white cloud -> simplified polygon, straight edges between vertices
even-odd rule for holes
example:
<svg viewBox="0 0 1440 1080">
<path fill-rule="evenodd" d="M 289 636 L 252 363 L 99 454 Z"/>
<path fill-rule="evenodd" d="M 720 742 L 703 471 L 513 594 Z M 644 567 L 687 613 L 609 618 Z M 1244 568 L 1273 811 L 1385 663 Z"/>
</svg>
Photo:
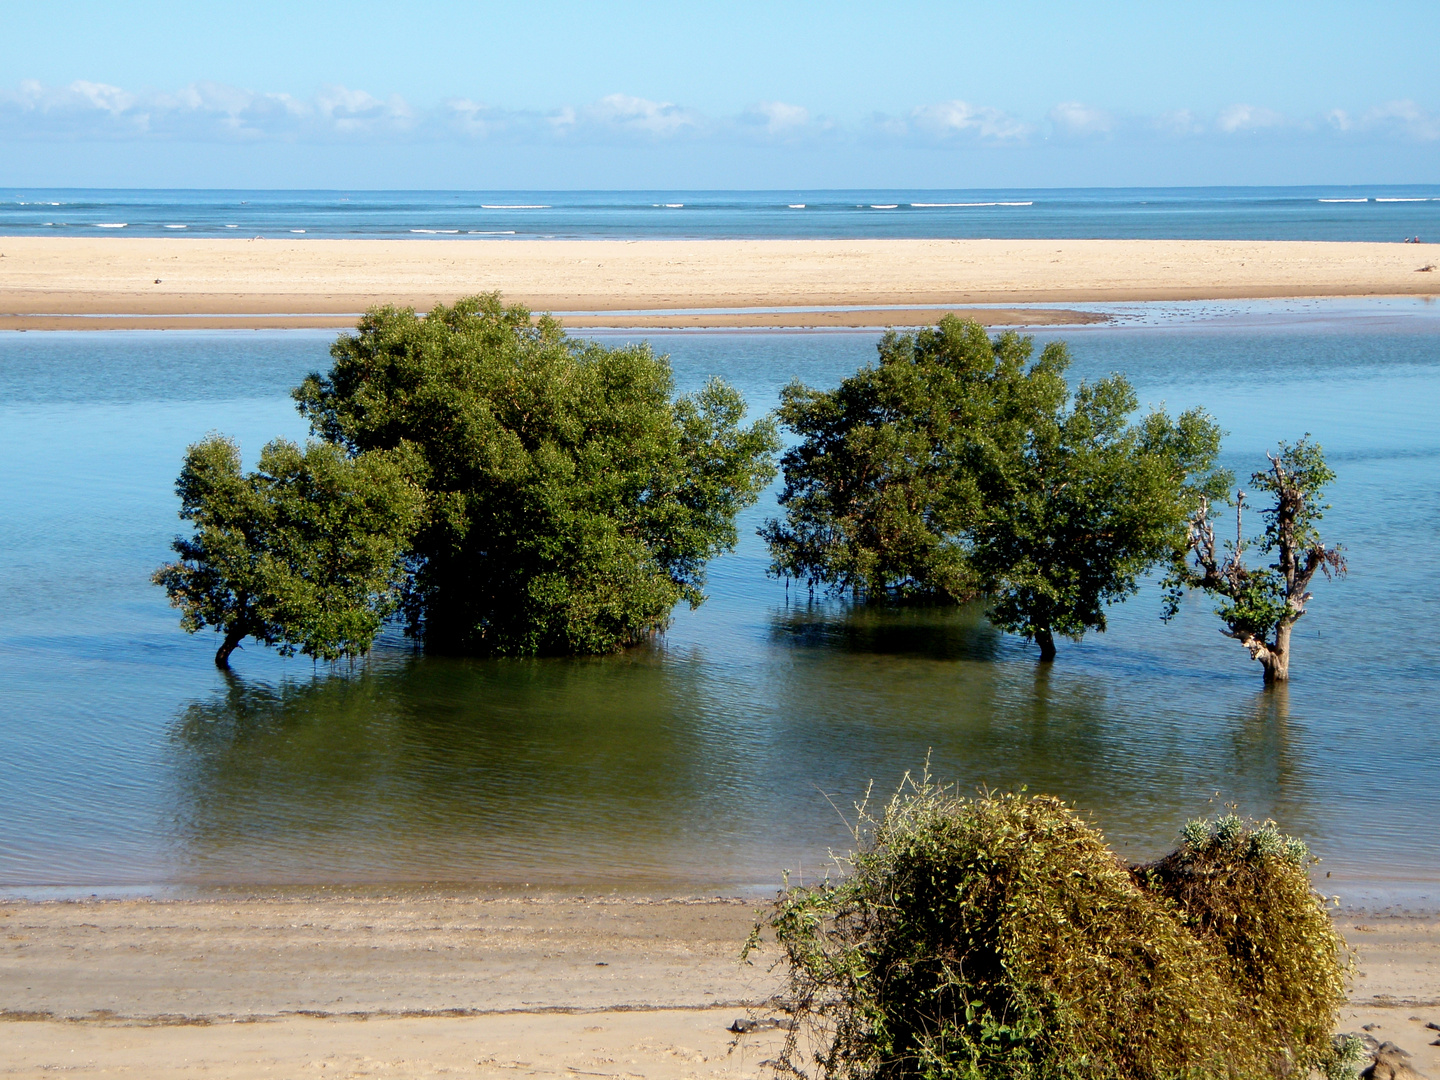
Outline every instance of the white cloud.
<svg viewBox="0 0 1440 1080">
<path fill-rule="evenodd" d="M 1205 126 L 1188 108 L 1164 112 L 1155 117 L 1152 123 L 1154 128 L 1167 134 L 1178 136 L 1198 135 L 1205 131 Z"/>
<path fill-rule="evenodd" d="M 78 79 L 68 87 L 71 93 L 90 103 L 94 108 L 118 115 L 130 109 L 135 101 L 134 96 L 117 87 Z"/>
<path fill-rule="evenodd" d="M 619 93 L 614 93 L 579 111 L 577 120 L 585 124 L 652 136 L 670 136 L 701 126 L 701 117 L 694 110 L 686 109 L 669 102 L 658 102 Z"/>
<path fill-rule="evenodd" d="M 1082 103 L 1073 101 L 1058 104 L 1050 111 L 1049 118 L 1056 128 L 1067 134 L 1078 136 L 1102 134 L 1111 132 L 1115 126 L 1114 118 L 1107 112 L 1087 106 Z"/>
<path fill-rule="evenodd" d="M 481 138 L 496 134 L 510 125 L 510 116 L 506 112 L 466 98 L 456 98 L 445 101 L 440 108 L 443 117 L 450 127 L 464 134 Z"/>
<path fill-rule="evenodd" d="M 245 142 L 284 141 L 296 143 L 494 140 L 512 144 L 624 144 L 678 140 L 741 144 L 822 136 L 829 144 L 906 143 L 1024 144 L 1037 130 L 1036 124 L 1001 109 L 955 100 L 926 105 L 900 115 L 878 115 L 844 124 L 813 114 L 806 106 L 774 100 L 760 101 L 738 114 L 712 117 L 680 104 L 616 92 L 593 102 L 530 110 L 505 109 L 460 96 L 420 109 L 398 96 L 380 97 L 366 90 L 335 85 L 304 98 L 281 92 L 260 92 L 209 81 L 196 82 L 172 91 L 137 91 L 86 79 L 55 87 L 28 79 L 0 92 L 0 139 L 16 140 Z M 1135 143 L 1169 137 L 1200 140 L 1266 131 L 1309 140 L 1367 139 L 1395 144 L 1440 142 L 1440 116 L 1407 99 L 1294 119 L 1264 107 L 1240 103 L 1205 121 L 1186 109 L 1151 115 L 1117 115 L 1074 101 L 1058 103 L 1047 115 L 1055 134 L 1079 137 L 1109 136 Z"/>
<path fill-rule="evenodd" d="M 353 90 L 337 84 L 322 89 L 313 101 L 313 112 L 316 118 L 336 131 L 345 134 L 366 133 L 379 129 L 388 131 L 405 130 L 412 126 L 416 118 L 415 111 L 401 98 L 395 95 L 383 101 L 362 90 Z M 285 97 L 278 103 L 294 115 L 305 116 L 309 110 Z"/>
<path fill-rule="evenodd" d="M 1426 112 L 1412 100 L 1399 100 L 1376 107 L 1365 113 L 1360 126 L 1366 129 L 1388 131 L 1421 141 L 1434 141 L 1440 138 L 1440 116 Z"/>
<path fill-rule="evenodd" d="M 1339 133 L 1372 134 L 1426 142 L 1440 140 L 1440 116 L 1427 112 L 1411 99 L 1387 102 L 1356 115 L 1339 108 L 1331 110 L 1324 118 Z"/>
<path fill-rule="evenodd" d="M 921 129 L 943 135 L 966 133 L 977 135 L 983 139 L 995 141 L 1012 141 L 1024 139 L 1032 129 L 1029 125 L 1001 110 L 986 106 L 974 106 L 962 100 L 953 100 L 915 109 L 911 114 L 914 124 Z"/>
<path fill-rule="evenodd" d="M 140 136 L 175 139 L 257 138 L 316 138 L 394 134 L 411 128 L 422 119 L 402 98 L 377 99 L 369 93 L 340 86 L 326 87 L 309 102 L 281 93 L 259 93 L 212 82 L 196 82 L 173 92 L 130 92 L 114 86 L 81 80 L 62 88 L 48 88 L 32 81 L 23 82 L 15 93 L 0 92 L 0 131 L 35 138 L 81 138 L 122 139 Z"/>
<path fill-rule="evenodd" d="M 568 106 L 559 110 L 547 117 L 548 123 L 552 130 L 560 132 L 571 130 L 579 124 L 579 118 L 574 108 Z"/>
<path fill-rule="evenodd" d="M 1237 104 L 1221 112 L 1217 118 L 1216 125 L 1219 130 L 1226 133 L 1235 133 L 1245 131 L 1255 131 L 1278 126 L 1284 123 L 1285 119 L 1281 114 L 1267 108 L 1253 106 L 1246 104 Z"/>
<path fill-rule="evenodd" d="M 769 134 L 776 135 L 792 133 L 809 126 L 812 117 L 806 107 L 775 101 L 758 103 L 741 114 L 740 121 L 745 124 L 763 126 Z"/>
</svg>

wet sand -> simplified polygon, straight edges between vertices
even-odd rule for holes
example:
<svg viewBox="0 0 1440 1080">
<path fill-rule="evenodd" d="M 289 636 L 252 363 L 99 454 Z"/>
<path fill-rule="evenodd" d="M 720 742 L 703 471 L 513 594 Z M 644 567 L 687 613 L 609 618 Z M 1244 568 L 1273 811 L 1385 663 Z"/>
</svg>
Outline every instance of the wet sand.
<svg viewBox="0 0 1440 1080">
<path fill-rule="evenodd" d="M 0 328 L 43 329 L 130 326 L 341 326 L 375 303 L 393 303 L 420 308 L 493 289 L 536 310 L 567 313 L 571 325 L 680 326 L 902 325 L 937 319 L 948 305 L 1090 304 L 1121 301 L 1440 294 L 1440 255 L 1432 245 L 1301 242 L 1101 240 L 443 241 L 0 237 Z M 1057 316 L 1029 312 L 1024 322 L 1075 321 L 1076 313 Z M 853 306 L 890 306 L 890 312 L 844 312 Z M 1003 310 L 985 318 L 996 325 L 1015 315 Z"/>
<path fill-rule="evenodd" d="M 754 919 L 755 902 L 739 900 L 673 900 L 356 896 L 323 893 L 272 897 L 0 904 L 0 1077 L 125 1075 L 152 1078 L 210 1075 L 219 1077 L 505 1075 L 655 1077 L 748 1077 L 761 1075 L 781 1036 L 773 1030 L 736 1037 L 725 1029 L 739 1016 L 762 1015 L 779 984 L 763 960 L 750 968 L 737 963 L 738 950 Z M 1339 924 L 1359 956 L 1358 976 L 1340 1026 L 1346 1031 L 1377 1024 L 1371 1034 L 1406 1048 L 1421 1071 L 1440 1076 L 1440 1048 L 1426 1022 L 1440 1022 L 1440 920 L 1346 915 Z"/>
</svg>

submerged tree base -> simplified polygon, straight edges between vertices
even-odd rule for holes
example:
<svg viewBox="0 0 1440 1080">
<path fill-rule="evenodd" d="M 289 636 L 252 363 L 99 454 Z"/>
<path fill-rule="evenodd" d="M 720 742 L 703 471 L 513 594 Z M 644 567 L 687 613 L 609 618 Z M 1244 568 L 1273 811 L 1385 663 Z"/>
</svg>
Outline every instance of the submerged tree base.
<svg viewBox="0 0 1440 1080">
<path fill-rule="evenodd" d="M 789 975 L 786 1005 L 796 1020 L 776 1068 L 780 1073 L 804 1078 L 1113 1079 L 1305 1077 L 1313 1068 L 1338 1077 L 1347 1071 L 1329 1037 L 1344 997 L 1347 958 L 1320 896 L 1310 888 L 1306 847 L 1267 825 L 1248 825 L 1233 816 L 1187 826 L 1183 847 L 1149 867 L 1127 867 L 1106 845 L 1102 835 L 1056 798 L 1009 794 L 971 799 L 909 779 L 878 820 L 861 813 L 857 852 L 841 863 L 842 874 L 819 885 L 786 889 L 746 946 L 747 955 L 773 933 Z"/>
</svg>

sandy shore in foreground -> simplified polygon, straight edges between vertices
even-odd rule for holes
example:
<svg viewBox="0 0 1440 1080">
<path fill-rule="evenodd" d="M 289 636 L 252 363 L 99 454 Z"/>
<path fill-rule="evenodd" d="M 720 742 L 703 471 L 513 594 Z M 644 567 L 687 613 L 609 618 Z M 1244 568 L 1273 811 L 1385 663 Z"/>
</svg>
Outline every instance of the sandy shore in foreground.
<svg viewBox="0 0 1440 1080">
<path fill-rule="evenodd" d="M 211 1075 L 220 1077 L 514 1075 L 674 1078 L 761 1076 L 781 1036 L 770 1030 L 736 1038 L 725 1029 L 739 1016 L 760 1015 L 779 984 L 762 963 L 742 968 L 735 959 L 754 918 L 754 903 L 734 900 L 484 899 L 444 896 L 312 897 L 0 904 L 0 1077 L 124 1075 L 153 1078 Z M 1359 957 L 1359 974 L 1341 1026 L 1379 1025 L 1371 1033 L 1408 1049 L 1420 1070 L 1440 1076 L 1440 1051 L 1426 1022 L 1440 1022 L 1440 919 L 1348 916 L 1339 923 Z"/>
<path fill-rule="evenodd" d="M 1300 242 L 1104 240 L 443 241 L 0 237 L 0 326 L 15 329 L 110 324 L 77 316 L 143 316 L 125 325 L 200 325 L 199 316 L 230 326 L 343 325 L 372 304 L 390 302 L 422 308 L 493 289 L 534 309 L 573 313 L 572 325 L 875 325 L 915 323 L 939 317 L 929 306 L 1289 297 L 1440 294 L 1440 259 L 1433 245 Z M 904 309 L 881 313 L 842 313 L 832 309 L 879 304 Z M 815 313 L 756 311 L 777 308 L 830 309 Z M 1025 322 L 1045 321 L 1029 311 Z"/>
</svg>

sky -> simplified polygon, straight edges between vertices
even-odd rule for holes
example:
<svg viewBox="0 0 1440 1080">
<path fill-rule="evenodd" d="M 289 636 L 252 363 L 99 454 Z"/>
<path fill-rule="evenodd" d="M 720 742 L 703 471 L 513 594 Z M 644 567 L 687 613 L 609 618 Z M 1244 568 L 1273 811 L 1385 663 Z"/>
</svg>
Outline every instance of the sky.
<svg viewBox="0 0 1440 1080">
<path fill-rule="evenodd" d="M 490 2 L 255 0 L 246 3 L 50 0 L 6 6 L 0 41 L 0 186 L 540 189 L 724 189 L 1440 183 L 1440 2 L 1084 3 L 810 3 Z"/>
</svg>

